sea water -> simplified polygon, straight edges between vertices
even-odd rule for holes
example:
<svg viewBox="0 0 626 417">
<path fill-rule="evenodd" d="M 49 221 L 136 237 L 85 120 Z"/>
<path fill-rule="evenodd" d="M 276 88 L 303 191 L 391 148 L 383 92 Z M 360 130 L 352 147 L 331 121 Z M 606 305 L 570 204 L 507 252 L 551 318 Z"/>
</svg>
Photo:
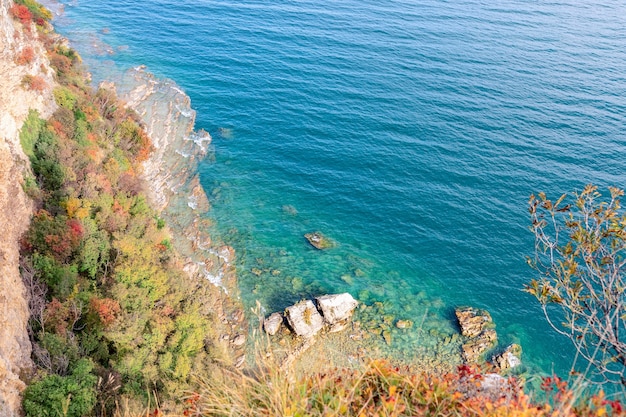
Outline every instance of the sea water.
<svg viewBox="0 0 626 417">
<path fill-rule="evenodd" d="M 154 1 L 76 0 L 62 2 L 64 11 L 55 21 L 59 31 L 69 37 L 97 81 L 143 63 L 156 75 L 174 79 L 189 95 L 198 114 L 196 127 L 208 130 L 213 137 L 212 156 L 200 165 L 201 181 L 212 203 L 213 238 L 235 247 L 242 298 L 249 307 L 258 299 L 267 312 L 279 310 L 300 299 L 324 293 L 348 291 L 365 304 L 383 303 L 375 314 L 414 321 L 412 331 L 395 331 L 390 352 L 409 357 L 422 349 L 436 355 L 441 341 L 456 333 L 453 308 L 471 304 L 492 313 L 502 345 L 513 341 L 522 344 L 524 361 L 533 370 L 566 372 L 572 356 L 571 346 L 547 326 L 537 302 L 521 289 L 534 275 L 524 258 L 534 252 L 526 205 L 529 195 L 544 190 L 550 197 L 581 189 L 588 183 L 626 187 L 626 3 L 604 0 L 504 1 L 458 0 L 333 0 L 329 1 L 293 0 L 158 0 Z M 311 247 L 302 235 L 318 230 L 335 242 L 335 247 L 322 252 Z"/>
</svg>

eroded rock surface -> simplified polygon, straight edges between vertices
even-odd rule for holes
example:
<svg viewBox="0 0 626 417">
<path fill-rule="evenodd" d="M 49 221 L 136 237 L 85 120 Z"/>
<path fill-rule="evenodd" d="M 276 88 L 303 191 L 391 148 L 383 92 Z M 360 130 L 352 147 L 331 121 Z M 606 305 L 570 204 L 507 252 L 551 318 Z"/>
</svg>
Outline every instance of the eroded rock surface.
<svg viewBox="0 0 626 417">
<path fill-rule="evenodd" d="M 457 308 L 455 312 L 458 320 L 462 335 L 468 338 L 468 341 L 462 345 L 462 352 L 463 358 L 466 363 L 476 363 L 484 353 L 495 346 L 497 339 L 497 335 L 495 329 L 493 329 L 493 322 L 491 316 L 487 311 L 471 307 Z"/>
<path fill-rule="evenodd" d="M 2 236 L 0 240 L 0 417 L 18 417 L 21 403 L 20 395 L 25 386 L 19 376 L 32 367 L 30 356 L 31 347 L 27 332 L 29 314 L 26 289 L 20 276 L 19 265 L 19 239 L 28 228 L 32 211 L 32 203 L 22 189 L 23 178 L 30 165 L 20 146 L 19 131 L 31 108 L 37 110 L 42 117 L 47 117 L 56 109 L 51 92 L 54 85 L 53 76 L 43 46 L 37 37 L 36 30 L 25 31 L 21 24 L 14 21 L 9 14 L 10 0 L 0 0 L 0 232 Z M 42 89 L 34 92 L 21 85 L 25 76 L 40 77 Z M 33 58 L 29 63 L 18 64 L 18 57 L 29 47 L 33 52 Z"/>
<path fill-rule="evenodd" d="M 332 294 L 315 298 L 316 304 L 331 332 L 335 332 L 343 330 L 349 322 L 358 303 L 349 293 L 344 293 L 340 294 Z"/>
<path fill-rule="evenodd" d="M 501 353 L 492 357 L 492 361 L 497 370 L 501 372 L 510 369 L 514 368 L 521 365 L 521 357 L 522 349 L 520 345 L 516 344 L 511 344 Z"/>
<path fill-rule="evenodd" d="M 272 314 L 264 320 L 263 327 L 266 333 L 272 336 L 279 332 L 280 328 L 282 327 L 283 321 L 283 317 L 281 313 L 276 312 Z"/>
<path fill-rule="evenodd" d="M 290 327 L 296 335 L 306 338 L 310 338 L 316 335 L 324 326 L 324 320 L 311 300 L 305 300 L 285 309 L 285 316 Z"/>
</svg>

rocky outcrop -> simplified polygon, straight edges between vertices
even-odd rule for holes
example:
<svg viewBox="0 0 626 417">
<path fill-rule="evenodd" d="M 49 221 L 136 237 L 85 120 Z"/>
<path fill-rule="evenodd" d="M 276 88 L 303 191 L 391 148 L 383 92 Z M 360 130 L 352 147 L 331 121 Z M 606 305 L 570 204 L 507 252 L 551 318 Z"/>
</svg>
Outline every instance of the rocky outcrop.
<svg viewBox="0 0 626 417">
<path fill-rule="evenodd" d="M 264 330 L 268 335 L 272 336 L 278 333 L 282 326 L 284 319 L 281 313 L 276 312 L 272 314 L 264 320 L 263 326 Z"/>
<path fill-rule="evenodd" d="M 19 131 L 31 108 L 37 110 L 42 117 L 47 117 L 53 112 L 55 107 L 51 92 L 54 85 L 52 74 L 43 46 L 37 37 L 35 28 L 26 32 L 22 26 L 11 18 L 9 11 L 12 1 L 0 0 L 0 230 L 2 234 L 0 241 L 0 417 L 18 416 L 20 407 L 20 393 L 26 387 L 19 377 L 33 366 L 30 359 L 31 347 L 27 332 L 27 324 L 29 316 L 27 293 L 20 276 L 19 265 L 19 239 L 29 226 L 33 205 L 22 189 L 24 174 L 29 171 L 29 163 L 21 148 L 19 137 Z M 38 90 L 32 90 L 22 85 L 26 77 L 37 77 L 41 82 Z M 32 59 L 24 61 L 25 51 L 32 52 Z"/>
<path fill-rule="evenodd" d="M 358 302 L 348 293 L 341 293 L 343 294 L 325 295 L 315 299 L 318 308 L 322 314 L 326 323 L 330 326 L 330 331 L 333 332 L 342 330 L 347 325 Z"/>
<path fill-rule="evenodd" d="M 210 206 L 197 174 L 197 164 L 206 154 L 211 137 L 206 131 L 194 132 L 195 112 L 191 107 L 189 97 L 172 80 L 156 78 L 142 66 L 129 71 L 113 83 L 103 84 L 102 88 L 115 89 L 120 99 L 139 114 L 154 147 L 149 159 L 143 165 L 142 177 L 148 185 L 147 193 L 152 206 L 159 211 L 172 230 L 174 246 L 185 262 L 185 269 L 190 276 L 201 275 L 212 283 L 231 292 L 237 291 L 233 264 L 234 252 L 229 246 L 215 245 L 207 231 L 211 224 L 204 215 Z"/>
<path fill-rule="evenodd" d="M 485 352 L 495 346 L 497 340 L 497 336 L 496 332 L 493 328 L 493 322 L 491 316 L 487 311 L 470 307 L 456 309 L 455 313 L 458 320 L 462 335 L 469 339 L 462 346 L 462 352 L 463 358 L 466 363 L 476 363 Z"/>
<path fill-rule="evenodd" d="M 305 338 L 310 338 L 316 335 L 322 328 L 324 324 L 324 320 L 316 308 L 311 300 L 306 300 L 286 308 L 285 312 L 285 316 L 290 327 L 296 335 Z"/>
<path fill-rule="evenodd" d="M 522 349 L 520 345 L 516 344 L 510 344 L 502 353 L 492 356 L 492 363 L 498 372 L 503 372 L 510 369 L 515 368 L 521 365 L 521 357 Z"/>
<path fill-rule="evenodd" d="M 314 336 L 325 328 L 329 332 L 336 332 L 344 329 L 349 322 L 358 303 L 349 293 L 325 295 L 315 298 L 315 304 L 310 300 L 305 300 L 286 308 L 284 316 L 289 327 L 295 335 L 308 339 Z M 274 335 L 280 330 L 283 322 L 283 316 L 279 313 L 274 313 L 264 320 L 264 329 L 267 334 Z"/>
<path fill-rule="evenodd" d="M 316 232 L 308 233 L 304 235 L 304 236 L 310 244 L 318 250 L 322 250 L 331 248 L 334 246 L 334 242 L 325 236 L 321 232 L 317 231 Z"/>
</svg>

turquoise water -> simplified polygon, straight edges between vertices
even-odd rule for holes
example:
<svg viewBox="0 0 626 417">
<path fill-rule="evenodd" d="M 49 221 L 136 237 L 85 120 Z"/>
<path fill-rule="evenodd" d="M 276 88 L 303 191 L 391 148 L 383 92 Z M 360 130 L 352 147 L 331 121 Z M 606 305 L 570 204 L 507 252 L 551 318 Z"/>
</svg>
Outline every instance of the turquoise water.
<svg viewBox="0 0 626 417">
<path fill-rule="evenodd" d="M 263 1 L 183 0 L 133 1 L 78 0 L 65 4 L 65 14 L 56 20 L 60 31 L 71 38 L 97 80 L 141 63 L 154 73 L 174 79 L 189 94 L 198 113 L 197 125 L 214 135 L 212 157 L 201 165 L 201 178 L 212 205 L 216 239 L 236 247 L 242 296 L 250 306 L 256 298 L 269 310 L 277 310 L 300 298 L 325 292 L 349 291 L 366 304 L 386 300 L 385 313 L 415 321 L 422 333 L 398 334 L 393 344 L 401 355 L 411 355 L 420 343 L 436 348 L 434 338 L 454 334 L 453 306 L 471 304 L 491 311 L 502 342 L 521 342 L 526 363 L 533 369 L 565 371 L 571 354 L 570 346 L 548 328 L 534 299 L 520 290 L 533 274 L 523 259 L 534 250 L 525 207 L 529 194 L 542 190 L 553 196 L 580 188 L 588 182 L 625 187 L 626 107 L 626 4 L 608 1 L 494 2 L 429 0 L 419 1 Z M 319 253 L 308 245 L 302 235 L 318 229 L 336 242 L 336 248 Z"/>
</svg>

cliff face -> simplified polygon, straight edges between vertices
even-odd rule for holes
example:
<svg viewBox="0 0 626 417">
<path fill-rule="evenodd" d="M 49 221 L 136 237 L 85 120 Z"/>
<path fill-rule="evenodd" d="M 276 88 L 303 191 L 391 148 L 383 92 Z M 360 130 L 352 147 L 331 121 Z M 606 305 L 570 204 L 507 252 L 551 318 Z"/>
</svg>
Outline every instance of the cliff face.
<svg viewBox="0 0 626 417">
<path fill-rule="evenodd" d="M 32 367 L 30 358 L 31 348 L 27 332 L 27 324 L 29 316 L 27 294 L 19 273 L 19 239 L 28 227 L 32 212 L 32 203 L 22 190 L 23 176 L 30 165 L 20 146 L 19 131 L 30 109 L 36 109 L 43 117 L 47 117 L 54 111 L 54 101 L 51 93 L 53 84 L 52 71 L 49 67 L 43 45 L 37 40 L 34 28 L 29 32 L 11 18 L 10 12 L 11 0 L 0 0 L 0 78 L 0 288 L 0 417 L 17 416 L 20 406 L 20 394 L 25 386 L 19 376 Z M 21 85 L 26 75 L 38 77 L 44 83 L 38 91 L 29 90 Z M 32 50 L 33 56 L 28 63 L 17 64 L 26 49 Z"/>
</svg>

